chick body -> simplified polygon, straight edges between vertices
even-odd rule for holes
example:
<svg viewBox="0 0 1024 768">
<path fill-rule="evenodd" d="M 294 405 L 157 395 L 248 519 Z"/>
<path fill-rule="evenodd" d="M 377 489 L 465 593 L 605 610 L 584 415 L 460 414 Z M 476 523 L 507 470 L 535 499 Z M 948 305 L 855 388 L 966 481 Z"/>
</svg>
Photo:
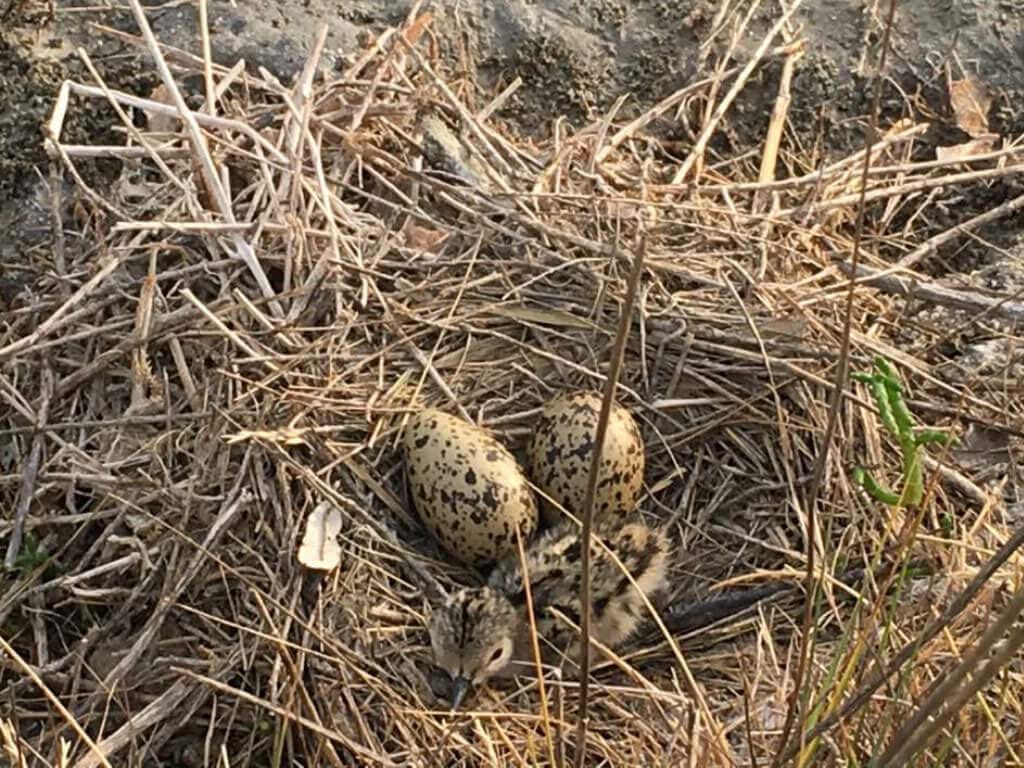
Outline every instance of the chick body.
<svg viewBox="0 0 1024 768">
<path fill-rule="evenodd" d="M 524 671 L 533 667 L 533 647 L 522 567 L 518 557 L 507 558 L 496 567 L 485 587 L 463 589 L 449 597 L 444 606 L 434 612 L 430 625 L 431 641 L 436 663 L 447 671 L 455 682 L 455 699 L 460 699 L 467 686 Z M 645 613 L 644 596 L 649 597 L 665 587 L 669 544 L 663 533 L 638 522 L 624 526 L 604 525 L 594 532 L 622 563 L 622 569 L 596 541 L 591 544 L 591 638 L 612 648 L 627 638 L 639 625 Z M 550 663 L 565 653 L 575 656 L 580 636 L 574 626 L 580 623 L 580 585 L 582 574 L 581 530 L 571 521 L 564 521 L 541 536 L 526 550 L 525 559 L 534 616 L 543 659 Z M 572 625 L 556 616 L 560 612 Z"/>
</svg>

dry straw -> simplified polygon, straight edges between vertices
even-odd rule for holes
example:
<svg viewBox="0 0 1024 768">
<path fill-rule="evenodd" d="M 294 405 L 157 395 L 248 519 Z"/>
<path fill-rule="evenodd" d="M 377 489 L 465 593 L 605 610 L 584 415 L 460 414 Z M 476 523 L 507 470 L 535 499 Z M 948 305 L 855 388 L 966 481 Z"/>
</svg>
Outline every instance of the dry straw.
<svg viewBox="0 0 1024 768">
<path fill-rule="evenodd" d="M 545 679 L 543 709 L 536 681 L 481 691 L 465 713 L 450 714 L 430 664 L 424 624 L 431 596 L 480 577 L 440 557 L 405 504 L 396 442 L 408 414 L 427 405 L 466 415 L 519 449 L 544 399 L 569 387 L 603 388 L 631 259 L 615 245 L 645 238 L 646 253 L 616 397 L 641 421 L 649 452 L 643 515 L 668 527 L 676 547 L 672 594 L 659 604 L 662 623 L 592 671 L 585 765 L 767 765 L 782 751 L 799 764 L 843 765 L 915 751 L 936 763 L 981 765 L 1022 759 L 1020 671 L 1003 643 L 977 684 L 953 686 L 957 712 L 912 713 L 946 674 L 964 675 L 971 649 L 1020 587 L 1020 556 L 1009 550 L 960 603 L 952 600 L 1011 535 L 1017 481 L 992 465 L 1020 458 L 1023 401 L 1008 375 L 957 371 L 936 354 L 943 331 L 913 326 L 906 297 L 956 308 L 958 329 L 973 330 L 977 310 L 1010 342 L 1020 297 L 984 297 L 890 265 L 916 266 L 1019 204 L 973 212 L 944 232 L 930 224 L 929 207 L 1024 172 L 1018 145 L 940 163 L 920 151 L 925 124 L 886 125 L 867 153 L 822 159 L 788 129 L 789 84 L 804 46 L 783 19 L 751 47 L 746 26 L 721 18 L 702 50 L 735 54 L 645 112 L 626 114 L 629 104 L 544 140 L 522 138 L 499 118 L 518 81 L 491 98 L 430 51 L 432 16 L 419 9 L 327 73 L 322 33 L 293 86 L 239 63 L 213 63 L 204 24 L 200 57 L 159 44 L 132 0 L 142 36 L 100 29 L 144 53 L 163 87 L 149 99 L 111 89 L 90 65 L 91 82 L 65 82 L 45 132 L 56 170 L 74 182 L 73 221 L 51 247 L 28 252 L 21 268 L 36 281 L 15 294 L 0 323 L 1 503 L 13 513 L 0 529 L 11 566 L 0 593 L 4 754 L 13 765 L 143 765 L 158 757 L 181 765 L 546 765 L 577 753 L 578 687 L 572 664 Z M 838 393 L 836 427 L 812 516 L 808 516 L 809 484 L 823 439 L 844 323 L 855 206 L 862 192 L 867 204 L 849 338 L 854 371 L 882 353 L 901 371 L 914 413 L 930 425 L 1001 436 L 1004 458 L 967 466 L 937 457 L 920 510 L 887 510 L 863 496 L 848 479 L 856 462 L 893 481 L 900 464 L 859 384 Z M 428 172 L 418 146 L 415 116 L 428 104 L 453 126 L 483 174 L 479 188 Z M 296 561 L 306 516 L 325 499 L 343 511 L 342 566 L 321 580 Z M 779 95 L 758 151 L 725 151 L 731 104 L 766 86 Z M 103 147 L 65 143 L 62 124 L 84 102 L 109 104 L 125 142 Z M 793 744 L 778 743 L 798 663 L 806 648 Z M 652 130 L 667 119 L 689 126 L 692 151 L 682 158 Z M 121 159 L 121 176 L 91 188 L 80 170 L 98 156 Z M 816 598 L 800 632 L 809 551 Z M 730 615 L 741 590 L 772 599 Z M 927 724 L 900 746 L 889 742 L 906 722 Z"/>
</svg>

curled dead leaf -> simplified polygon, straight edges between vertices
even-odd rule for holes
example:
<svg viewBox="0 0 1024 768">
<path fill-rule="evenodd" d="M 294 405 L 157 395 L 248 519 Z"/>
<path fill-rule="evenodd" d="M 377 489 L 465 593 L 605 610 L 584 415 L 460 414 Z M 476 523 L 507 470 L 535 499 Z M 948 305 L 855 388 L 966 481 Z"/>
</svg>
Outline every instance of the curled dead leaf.
<svg viewBox="0 0 1024 768">
<path fill-rule="evenodd" d="M 990 133 L 976 137 L 965 143 L 953 146 L 936 148 L 936 158 L 940 161 L 954 162 L 967 159 L 993 151 L 999 138 L 998 134 Z"/>
<path fill-rule="evenodd" d="M 992 103 L 992 98 L 984 84 L 973 78 L 968 77 L 961 80 L 952 80 L 949 85 L 949 94 L 951 107 L 958 126 L 974 138 L 989 134 L 988 113 Z"/>
<path fill-rule="evenodd" d="M 438 253 L 448 237 L 450 233 L 439 230 L 418 225 L 410 220 L 406 222 L 403 231 L 407 245 L 412 248 L 430 253 Z"/>
<path fill-rule="evenodd" d="M 316 570 L 330 571 L 340 566 L 341 550 L 337 538 L 342 526 L 342 518 L 340 510 L 328 502 L 321 502 L 310 514 L 307 520 L 303 538 L 298 554 L 298 559 L 305 567 Z"/>
</svg>

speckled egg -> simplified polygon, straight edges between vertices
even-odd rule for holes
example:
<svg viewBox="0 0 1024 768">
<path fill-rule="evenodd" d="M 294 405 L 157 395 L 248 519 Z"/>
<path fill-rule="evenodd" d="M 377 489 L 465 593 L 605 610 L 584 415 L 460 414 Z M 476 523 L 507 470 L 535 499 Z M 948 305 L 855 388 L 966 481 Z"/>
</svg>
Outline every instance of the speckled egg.
<svg viewBox="0 0 1024 768">
<path fill-rule="evenodd" d="M 516 526 L 525 545 L 537 525 L 537 504 L 526 477 L 515 458 L 502 444 L 481 429 L 461 419 L 437 410 L 426 410 L 416 415 L 409 423 L 404 434 L 404 446 L 409 492 L 420 518 L 445 550 L 462 561 L 475 565 L 482 565 L 516 552 Z"/>
<path fill-rule="evenodd" d="M 596 433 L 602 398 L 598 392 L 580 391 L 559 395 L 545 404 L 527 449 L 527 459 L 531 478 L 537 487 L 576 516 L 581 516 L 589 471 L 596 443 Z M 642 488 L 645 462 L 644 445 L 637 425 L 629 411 L 616 403 L 612 404 L 595 495 L 594 520 L 628 515 L 635 510 Z M 547 522 L 555 522 L 561 515 L 557 508 L 541 496 L 543 516 Z"/>
</svg>

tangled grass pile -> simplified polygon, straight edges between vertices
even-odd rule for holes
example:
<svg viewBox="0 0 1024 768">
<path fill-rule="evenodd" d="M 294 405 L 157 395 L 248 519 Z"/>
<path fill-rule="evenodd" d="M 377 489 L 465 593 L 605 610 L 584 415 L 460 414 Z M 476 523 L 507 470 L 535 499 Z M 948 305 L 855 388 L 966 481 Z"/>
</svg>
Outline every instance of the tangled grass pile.
<svg viewBox="0 0 1024 768">
<path fill-rule="evenodd" d="M 398 442 L 409 413 L 436 406 L 481 424 L 519 451 L 542 402 L 566 388 L 602 388 L 632 259 L 641 248 L 644 264 L 617 397 L 639 421 L 648 447 L 643 515 L 672 533 L 673 589 L 661 609 L 667 632 L 651 629 L 594 672 L 585 748 L 586 765 L 767 765 L 777 757 L 799 764 L 895 763 L 911 748 L 934 763 L 976 765 L 1023 757 L 1019 628 L 999 645 L 985 633 L 1020 603 L 1020 557 L 1012 554 L 1024 403 L 1011 376 L 960 370 L 906 313 L 911 299 L 941 306 L 965 329 L 987 321 L 1007 341 L 1023 312 L 1019 300 L 939 284 L 910 271 L 939 247 L 1020 204 L 1014 200 L 966 227 L 936 228 L 932 207 L 1024 171 L 1017 145 L 942 160 L 922 159 L 923 124 L 908 120 L 884 128 L 865 152 L 829 162 L 785 140 L 788 82 L 803 47 L 765 39 L 747 66 L 729 63 L 628 120 L 616 109 L 579 129 L 557 121 L 548 140 L 526 140 L 496 117 L 516 84 L 495 95 L 451 75 L 429 47 L 429 13 L 380 36 L 333 74 L 319 72 L 323 36 L 295 84 L 158 45 L 134 2 L 146 48 L 163 84 L 149 99 L 69 81 L 57 98 L 47 142 L 57 166 L 76 180 L 71 233 L 29 256 L 41 289 L 16 295 L 0 326 L 3 540 L 9 567 L 0 597 L 5 752 L 13 765 L 540 765 L 569 763 L 577 750 L 578 687 L 570 673 L 508 687 L 482 690 L 465 713 L 450 714 L 426 644 L 427 581 L 449 588 L 482 577 L 441 557 L 405 502 Z M 923 425 L 1004 439 L 982 462 L 955 448 L 928 446 L 921 505 L 883 506 L 853 482 L 859 464 L 893 486 L 900 482 L 900 451 L 880 424 L 868 385 L 848 380 L 845 370 L 869 370 L 879 354 L 900 371 L 910 409 Z M 726 151 L 729 107 L 762 65 L 779 73 L 779 98 L 758 151 Z M 307 515 L 324 500 L 343 511 L 342 564 L 326 576 L 304 569 L 296 558 Z M 60 123 L 82 100 L 108 100 L 122 118 L 123 146 L 66 145 Z M 438 163 L 416 130 L 426 112 L 447 121 L 461 138 Z M 90 188 L 75 169 L 99 155 L 119 159 L 123 171 L 108 188 Z M 1010 651 L 991 675 L 965 676 L 974 649 Z M 931 714 L 963 695 L 953 717 L 916 720 L 939 683 L 953 684 Z M 655 130 L 669 120 L 686 131 L 685 153 Z M 964 606 L 953 601 L 980 572 Z M 829 405 L 838 384 L 834 429 Z"/>
</svg>

